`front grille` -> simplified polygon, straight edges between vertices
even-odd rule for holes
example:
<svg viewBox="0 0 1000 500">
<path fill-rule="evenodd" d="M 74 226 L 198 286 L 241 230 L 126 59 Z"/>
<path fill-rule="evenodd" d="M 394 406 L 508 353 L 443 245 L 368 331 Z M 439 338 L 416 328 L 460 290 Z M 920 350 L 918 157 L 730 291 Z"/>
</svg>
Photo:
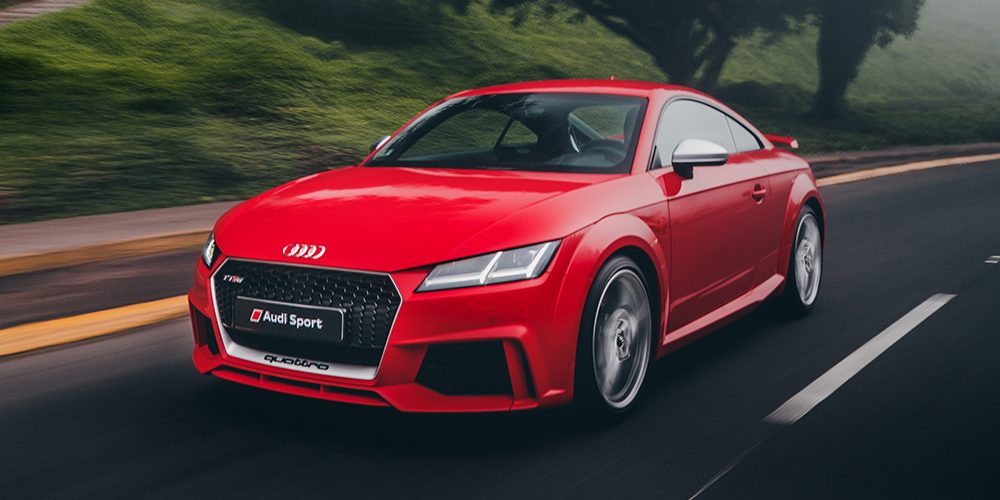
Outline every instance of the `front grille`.
<svg viewBox="0 0 1000 500">
<path fill-rule="evenodd" d="M 320 361 L 371 366 L 377 366 L 387 341 L 401 298 L 392 281 L 388 275 L 235 260 L 228 260 L 214 273 L 214 283 L 220 318 L 233 341 L 243 346 L 275 353 Z M 236 296 L 295 304 L 341 308 L 345 310 L 343 343 L 334 345 L 280 337 L 265 337 L 235 328 L 233 321 Z"/>
</svg>

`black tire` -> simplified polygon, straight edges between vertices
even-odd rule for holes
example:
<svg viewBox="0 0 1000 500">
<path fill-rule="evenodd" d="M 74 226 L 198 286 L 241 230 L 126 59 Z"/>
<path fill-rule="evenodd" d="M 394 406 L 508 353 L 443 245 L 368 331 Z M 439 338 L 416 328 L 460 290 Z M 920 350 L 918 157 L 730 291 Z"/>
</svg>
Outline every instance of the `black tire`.
<svg viewBox="0 0 1000 500">
<path fill-rule="evenodd" d="M 655 336 L 648 281 L 639 266 L 628 257 L 618 256 L 607 261 L 598 272 L 588 292 L 579 332 L 575 370 L 574 405 L 577 411 L 602 423 L 618 420 L 635 406 L 651 362 Z M 624 386 L 635 385 L 621 391 L 621 400 L 605 395 L 617 386 L 608 381 L 620 378 L 605 376 L 604 391 L 598 377 L 612 371 L 618 374 L 629 372 Z M 595 356 L 595 346 L 604 361 L 600 363 Z M 632 368 L 621 368 L 632 363 L 642 363 Z M 620 303 L 610 295 L 621 296 Z M 634 307 L 627 305 L 632 300 L 636 301 Z M 630 319 L 630 308 L 636 317 Z M 598 347 L 595 337 L 602 342 Z M 608 368 L 611 364 L 618 368 Z"/>
<path fill-rule="evenodd" d="M 823 238 L 819 215 L 811 206 L 803 206 L 796 221 L 795 230 L 789 257 L 785 288 L 779 301 L 785 313 L 792 317 L 805 317 L 815 306 L 820 288 L 823 268 Z M 809 269 L 802 260 L 802 256 L 798 251 L 802 244 L 803 238 L 807 238 L 806 233 L 815 233 L 810 238 L 817 239 L 818 243 L 813 242 L 809 244 L 815 246 L 815 252 L 809 262 L 816 275 L 813 282 L 811 275 L 805 278 L 807 282 L 807 288 L 803 288 L 803 275 L 804 269 Z"/>
</svg>

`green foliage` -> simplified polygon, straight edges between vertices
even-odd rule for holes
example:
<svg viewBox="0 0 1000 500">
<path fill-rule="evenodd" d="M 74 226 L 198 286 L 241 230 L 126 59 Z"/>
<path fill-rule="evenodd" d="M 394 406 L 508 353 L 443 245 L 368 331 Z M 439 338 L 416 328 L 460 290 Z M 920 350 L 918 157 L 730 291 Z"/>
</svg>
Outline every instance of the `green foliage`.
<svg viewBox="0 0 1000 500">
<path fill-rule="evenodd" d="M 497 18 L 476 4 L 462 17 L 448 8 L 426 10 L 422 1 L 340 1 L 305 18 L 296 14 L 310 2 L 215 0 L 96 0 L 84 6 L 0 28 L 0 223 L 247 197 L 266 188 L 315 171 L 357 161 L 374 138 L 395 129 L 409 117 L 441 97 L 466 88 L 526 79 L 581 77 L 663 80 L 644 53 L 592 23 L 574 24 L 529 20 L 521 30 L 510 30 L 510 18 Z"/>
<path fill-rule="evenodd" d="M 699 87 L 704 90 L 713 89 L 738 38 L 762 31 L 767 32 L 772 40 L 792 31 L 797 22 L 813 12 L 811 1 L 793 0 L 490 0 L 493 11 L 515 13 L 515 22 L 519 22 L 531 13 L 533 6 L 548 16 L 568 8 L 576 9 L 577 14 L 571 20 L 592 18 L 612 32 L 630 40 L 649 54 L 672 83 Z M 471 0 L 449 0 L 466 6 Z"/>
<path fill-rule="evenodd" d="M 819 65 L 819 87 L 816 94 L 815 112 L 822 116 L 833 116 L 842 111 L 848 86 L 857 78 L 859 69 L 869 50 L 876 44 L 884 48 L 897 36 L 911 37 L 916 30 L 924 0 L 820 0 L 820 35 L 817 53 Z"/>
<path fill-rule="evenodd" d="M 367 0 L 94 0 L 85 6 L 0 28 L 0 223 L 246 197 L 288 179 L 355 161 L 375 138 L 392 130 L 436 99 L 462 89 L 504 82 L 547 78 L 586 77 L 662 81 L 666 78 L 644 51 L 591 20 L 568 22 L 575 14 L 561 9 L 548 18 L 529 11 L 519 27 L 512 27 L 513 15 L 494 16 L 483 3 L 469 3 L 463 15 L 446 2 Z M 994 29 L 1000 6 L 991 0 L 929 0 L 916 35 L 872 50 L 848 96 L 854 113 L 833 122 L 805 118 L 817 80 L 815 50 L 818 31 L 807 24 L 792 27 L 795 34 L 773 41 L 765 31 L 741 39 L 722 74 L 719 94 L 767 131 L 798 136 L 806 153 L 915 144 L 1000 140 L 1000 84 L 1000 34 Z"/>
<path fill-rule="evenodd" d="M 813 93 L 819 81 L 815 50 L 819 33 L 816 27 L 803 26 L 799 35 L 786 37 L 773 43 L 760 34 L 741 40 L 723 74 L 718 94 L 767 130 L 797 136 L 806 153 L 881 148 L 885 146 L 1000 141 L 1000 64 L 1000 31 L 995 30 L 996 20 L 1000 18 L 1000 4 L 989 0 L 927 0 L 918 29 L 911 38 L 898 39 L 885 48 L 874 47 L 860 67 L 859 77 L 847 93 L 848 111 L 835 118 L 814 118 L 806 116 L 813 104 Z"/>
</svg>

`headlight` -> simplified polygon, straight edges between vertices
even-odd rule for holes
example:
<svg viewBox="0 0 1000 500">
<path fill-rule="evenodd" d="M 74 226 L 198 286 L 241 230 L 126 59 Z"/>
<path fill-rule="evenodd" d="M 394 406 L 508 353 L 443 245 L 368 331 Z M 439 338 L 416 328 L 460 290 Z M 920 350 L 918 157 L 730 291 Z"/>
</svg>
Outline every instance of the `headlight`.
<svg viewBox="0 0 1000 500">
<path fill-rule="evenodd" d="M 418 292 L 469 287 L 532 279 L 541 275 L 546 269 L 559 245 L 559 241 L 555 241 L 454 261 L 436 266 L 426 278 L 417 290 Z"/>
<path fill-rule="evenodd" d="M 214 233 L 210 233 L 202 252 L 202 259 L 206 266 L 211 269 L 217 255 L 217 250 L 214 235 Z"/>
</svg>

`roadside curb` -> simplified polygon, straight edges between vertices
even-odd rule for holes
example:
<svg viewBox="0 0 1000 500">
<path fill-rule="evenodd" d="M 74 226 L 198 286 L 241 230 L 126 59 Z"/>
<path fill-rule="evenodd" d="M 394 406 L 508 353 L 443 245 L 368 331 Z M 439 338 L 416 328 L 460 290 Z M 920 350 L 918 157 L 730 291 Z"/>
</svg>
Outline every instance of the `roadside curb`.
<svg viewBox="0 0 1000 500">
<path fill-rule="evenodd" d="M 0 9 L 0 27 L 22 20 L 32 19 L 42 15 L 80 6 L 90 0 L 29 0 Z"/>
<path fill-rule="evenodd" d="M 916 171 L 945 167 L 967 165 L 1000 160 L 1000 153 L 992 154 L 969 156 L 931 160 L 877 168 L 865 169 L 833 176 L 818 178 L 817 185 L 821 187 L 856 182 L 881 177 Z"/>
<path fill-rule="evenodd" d="M 940 160 L 989 154 L 1000 153 L 1000 143 L 976 143 L 972 144 L 905 147 L 898 147 L 881 150 L 846 152 L 812 155 L 805 158 L 810 162 L 815 174 L 819 178 L 877 168 L 929 160 Z"/>
<path fill-rule="evenodd" d="M 99 262 L 127 257 L 139 256 L 184 249 L 197 249 L 204 244 L 210 229 L 167 234 L 109 243 L 85 246 L 45 253 L 20 255 L 0 259 L 0 276 L 7 276 L 32 272 L 55 269 L 87 263 Z"/>
</svg>

